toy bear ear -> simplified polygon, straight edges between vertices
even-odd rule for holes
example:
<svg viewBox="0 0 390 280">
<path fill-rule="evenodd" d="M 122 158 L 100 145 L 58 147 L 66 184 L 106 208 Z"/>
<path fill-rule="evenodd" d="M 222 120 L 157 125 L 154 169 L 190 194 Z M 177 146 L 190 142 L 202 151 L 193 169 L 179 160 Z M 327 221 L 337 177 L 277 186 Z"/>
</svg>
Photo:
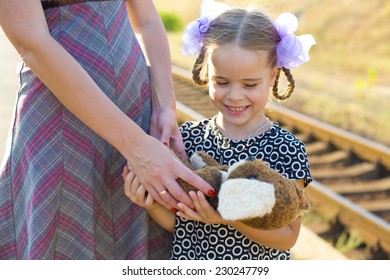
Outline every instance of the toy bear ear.
<svg viewBox="0 0 390 280">
<path fill-rule="evenodd" d="M 196 169 L 200 169 L 206 166 L 206 164 L 203 160 L 203 159 L 199 154 L 195 153 L 191 156 L 190 161 L 191 165 Z"/>
<path fill-rule="evenodd" d="M 244 164 L 246 161 L 247 160 L 242 160 L 240 161 L 239 161 L 233 164 L 229 167 L 227 172 L 227 176 L 229 176 L 231 172 L 232 172 L 240 166 Z"/>
<path fill-rule="evenodd" d="M 244 220 L 256 217 L 262 217 L 267 214 L 271 213 L 276 202 L 275 187 L 271 184 L 264 182 L 242 178 L 238 178 L 236 179 L 229 179 L 221 185 L 221 188 L 218 195 L 219 200 L 218 207 L 218 211 L 224 219 L 236 221 L 239 220 Z"/>
</svg>

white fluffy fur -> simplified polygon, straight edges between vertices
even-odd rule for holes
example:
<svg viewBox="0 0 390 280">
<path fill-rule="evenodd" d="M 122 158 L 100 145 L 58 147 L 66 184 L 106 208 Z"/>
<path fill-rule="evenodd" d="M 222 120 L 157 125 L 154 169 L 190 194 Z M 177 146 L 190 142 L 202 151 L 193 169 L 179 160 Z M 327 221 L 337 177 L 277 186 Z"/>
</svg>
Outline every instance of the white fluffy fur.
<svg viewBox="0 0 390 280">
<path fill-rule="evenodd" d="M 190 161 L 191 165 L 196 169 L 200 169 L 206 166 L 206 164 L 203 160 L 202 157 L 195 153 L 191 156 Z M 220 171 L 221 175 L 221 181 L 222 183 L 226 181 L 227 177 L 227 172 L 225 171 Z"/>
<path fill-rule="evenodd" d="M 247 161 L 245 160 L 241 160 L 237 162 L 232 165 L 228 168 L 228 172 L 227 176 L 229 176 L 231 172 L 237 168 L 238 166 L 242 165 Z"/>
<path fill-rule="evenodd" d="M 191 156 L 190 161 L 190 162 L 195 169 L 200 169 L 204 167 L 205 166 L 206 166 L 205 162 L 203 161 L 202 157 L 195 153 Z"/>
<path fill-rule="evenodd" d="M 219 194 L 218 193 L 219 199 L 218 211 L 225 220 L 238 220 L 264 216 L 266 214 L 271 212 L 275 204 L 276 199 L 275 196 L 275 187 L 271 184 L 254 180 L 238 178 L 239 179 L 230 179 L 222 184 Z"/>
</svg>

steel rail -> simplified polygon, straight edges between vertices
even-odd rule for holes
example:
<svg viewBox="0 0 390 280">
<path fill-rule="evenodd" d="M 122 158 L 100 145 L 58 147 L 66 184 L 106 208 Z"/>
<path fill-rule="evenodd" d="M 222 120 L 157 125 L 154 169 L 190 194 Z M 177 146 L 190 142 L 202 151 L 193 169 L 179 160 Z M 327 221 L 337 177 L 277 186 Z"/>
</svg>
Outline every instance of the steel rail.
<svg viewBox="0 0 390 280">
<path fill-rule="evenodd" d="M 390 169 L 390 148 L 366 139 L 362 137 L 343 130 L 318 120 L 309 117 L 284 107 L 278 106 L 271 106 L 271 110 L 266 111 L 268 115 L 286 124 L 320 139 L 323 141 L 329 142 L 343 150 L 345 150 L 353 153 L 362 159 L 376 164 L 380 164 L 385 168 Z"/>
</svg>

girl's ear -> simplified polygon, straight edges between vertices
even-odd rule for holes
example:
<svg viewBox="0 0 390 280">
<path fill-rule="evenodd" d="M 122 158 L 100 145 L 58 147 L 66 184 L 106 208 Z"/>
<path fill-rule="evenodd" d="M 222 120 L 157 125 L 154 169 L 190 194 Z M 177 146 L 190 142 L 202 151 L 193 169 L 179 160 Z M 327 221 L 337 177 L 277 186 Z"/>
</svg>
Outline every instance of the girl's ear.
<svg viewBox="0 0 390 280">
<path fill-rule="evenodd" d="M 270 83 L 269 87 L 273 87 L 275 83 L 275 81 L 278 71 L 279 71 L 277 67 L 275 67 L 271 69 L 270 76 Z"/>
</svg>

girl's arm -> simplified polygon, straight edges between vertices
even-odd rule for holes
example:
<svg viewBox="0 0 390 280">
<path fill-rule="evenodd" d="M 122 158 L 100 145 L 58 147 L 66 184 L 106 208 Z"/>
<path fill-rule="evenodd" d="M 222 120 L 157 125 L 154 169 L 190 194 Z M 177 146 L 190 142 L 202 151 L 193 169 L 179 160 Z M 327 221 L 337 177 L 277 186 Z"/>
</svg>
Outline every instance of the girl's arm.
<svg viewBox="0 0 390 280">
<path fill-rule="evenodd" d="M 151 218 L 164 229 L 171 233 L 173 233 L 175 228 L 175 222 L 176 222 L 174 213 L 157 203 L 155 207 L 150 209 L 146 209 L 146 210 Z"/>
<path fill-rule="evenodd" d="M 287 250 L 292 248 L 296 242 L 299 234 L 301 224 L 301 220 L 296 220 L 287 225 L 275 230 L 262 230 L 253 228 L 246 225 L 240 222 L 226 222 L 230 225 L 235 228 L 250 239 L 255 242 L 262 245 L 276 249 L 281 250 Z"/>
<path fill-rule="evenodd" d="M 148 135 L 135 123 L 122 112 L 101 90 L 93 80 L 71 55 L 56 41 L 50 35 L 40 0 L 0 0 L 0 24 L 5 33 L 23 60 L 60 101 L 69 110 L 85 124 L 120 151 L 129 162 L 145 187 L 159 203 L 170 209 L 176 206 L 177 201 L 181 201 L 192 207 L 192 201 L 176 182 L 179 177 L 207 193 L 212 190 L 211 186 L 187 168 L 158 140 Z M 171 133 L 173 125 L 172 108 L 172 97 L 162 99 L 161 106 L 169 106 L 168 113 L 162 115 L 171 117 L 160 118 L 160 122 L 169 119 L 169 128 L 167 134 Z M 152 2 L 148 0 L 133 0 L 134 4 L 142 6 L 142 2 Z M 168 190 L 167 194 L 161 197 L 157 194 L 162 190 Z M 143 11 L 146 17 L 147 11 Z"/>
<path fill-rule="evenodd" d="M 123 171 L 122 176 L 124 180 L 124 192 L 127 197 L 134 203 L 144 208 L 148 213 L 153 220 L 163 228 L 170 232 L 174 232 L 175 222 L 175 214 L 176 210 L 174 209 L 171 211 L 162 206 L 157 202 L 151 196 L 140 183 L 138 179 L 133 172 L 129 171 L 126 166 Z"/>
<path fill-rule="evenodd" d="M 232 221 L 224 220 L 217 211 L 210 206 L 202 192 L 194 193 L 196 192 L 190 192 L 190 196 L 193 200 L 197 212 L 180 203 L 178 205 L 178 209 L 181 211 L 176 214 L 184 218 L 200 221 L 204 223 L 215 224 L 227 224 L 235 228 L 250 239 L 255 242 L 262 245 L 280 250 L 287 250 L 293 247 L 296 242 L 299 235 L 301 221 L 299 220 L 294 221 L 287 225 L 275 230 L 265 230 L 253 228 L 244 224 L 244 223 L 237 221 L 238 222 Z M 304 188 L 304 180 L 294 181 L 298 186 Z"/>
</svg>

